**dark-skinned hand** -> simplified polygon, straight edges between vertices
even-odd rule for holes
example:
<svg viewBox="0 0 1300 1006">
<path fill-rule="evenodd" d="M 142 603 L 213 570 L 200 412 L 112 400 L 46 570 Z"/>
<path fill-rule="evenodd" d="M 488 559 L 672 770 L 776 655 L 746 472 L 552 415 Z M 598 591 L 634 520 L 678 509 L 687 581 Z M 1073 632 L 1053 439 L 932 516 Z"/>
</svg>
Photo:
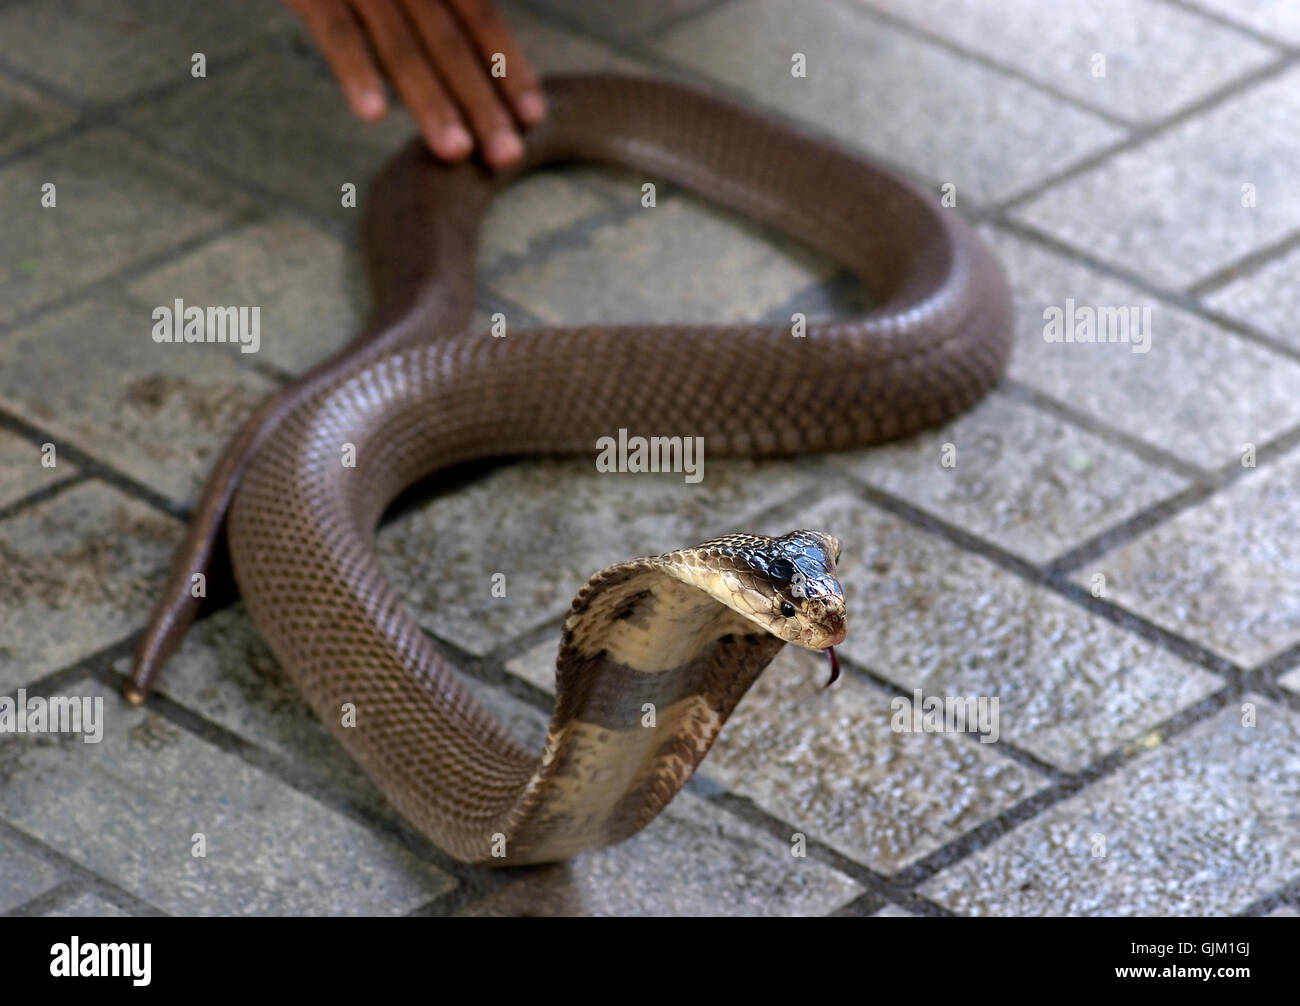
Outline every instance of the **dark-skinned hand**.
<svg viewBox="0 0 1300 1006">
<path fill-rule="evenodd" d="M 387 79 L 417 121 L 427 146 L 439 158 L 450 161 L 464 159 L 477 147 L 488 164 L 499 169 L 517 160 L 523 152 L 520 128 L 542 120 L 546 107 L 538 79 L 502 18 L 488 0 L 283 0 L 305 23 L 339 81 L 352 111 L 365 121 L 383 117 L 387 107 L 383 79 Z M 492 66 L 503 66 L 504 75 L 493 76 Z"/>
</svg>

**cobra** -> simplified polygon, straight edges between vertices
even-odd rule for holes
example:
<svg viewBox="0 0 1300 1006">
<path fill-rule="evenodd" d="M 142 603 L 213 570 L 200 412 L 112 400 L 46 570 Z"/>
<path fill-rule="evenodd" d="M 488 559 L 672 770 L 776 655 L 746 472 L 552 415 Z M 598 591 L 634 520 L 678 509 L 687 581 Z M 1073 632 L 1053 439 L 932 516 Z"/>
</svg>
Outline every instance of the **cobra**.
<svg viewBox="0 0 1300 1006">
<path fill-rule="evenodd" d="M 414 142 L 380 172 L 367 203 L 362 238 L 376 307 L 358 339 L 263 405 L 229 444 L 206 486 L 140 648 L 126 694 L 139 703 L 195 614 L 190 578 L 208 566 L 224 520 L 235 576 L 255 625 L 311 707 L 398 810 L 443 850 L 463 861 L 495 865 L 549 861 L 626 838 L 651 821 L 693 773 L 745 691 L 786 642 L 814 649 L 835 646 L 845 635 L 844 595 L 835 575 L 840 543 L 821 531 L 800 531 L 779 538 L 739 535 L 610 566 L 581 588 L 565 621 L 557 659 L 555 708 L 543 751 L 528 751 L 477 703 L 401 604 L 375 559 L 372 535 L 388 504 L 412 482 L 449 466 L 481 457 L 586 453 L 614 431 L 684 430 L 703 437 L 711 456 L 775 457 L 873 444 L 938 423 L 973 404 L 1000 377 L 1011 348 L 1011 301 L 1003 274 L 987 248 L 951 209 L 866 159 L 717 98 L 672 83 L 608 76 L 567 76 L 548 79 L 549 118 L 527 136 L 525 162 L 507 176 L 491 176 L 474 164 L 440 165 Z M 470 329 L 478 222 L 494 191 L 524 170 L 572 159 L 602 161 L 675 182 L 803 241 L 859 276 L 876 300 L 862 316 L 808 324 L 801 338 L 787 325 L 595 325 L 514 331 L 499 339 Z M 355 727 L 341 725 L 345 702 L 356 708 Z M 344 444 L 355 447 L 355 467 L 339 463 Z"/>
</svg>

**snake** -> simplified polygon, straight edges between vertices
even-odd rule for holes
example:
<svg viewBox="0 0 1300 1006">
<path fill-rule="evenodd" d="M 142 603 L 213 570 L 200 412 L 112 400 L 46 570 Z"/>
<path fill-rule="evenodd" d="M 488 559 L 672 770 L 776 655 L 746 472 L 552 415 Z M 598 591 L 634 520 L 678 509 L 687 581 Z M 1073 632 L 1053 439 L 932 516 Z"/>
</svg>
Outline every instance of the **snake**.
<svg viewBox="0 0 1300 1006">
<path fill-rule="evenodd" d="M 612 564 L 582 585 L 565 617 L 557 655 L 554 711 L 541 752 L 529 749 L 479 703 L 388 582 L 375 554 L 374 535 L 391 502 L 418 480 L 473 459 L 590 454 L 598 440 L 622 429 L 650 436 L 686 429 L 715 457 L 776 458 L 867 446 L 939 424 L 976 403 L 1005 371 L 1012 342 L 1012 299 L 1001 266 L 971 225 L 935 195 L 858 152 L 708 91 L 658 78 L 569 73 L 544 79 L 549 115 L 526 134 L 522 161 L 493 173 L 475 161 L 441 164 L 414 139 L 379 170 L 366 198 L 360 231 L 374 307 L 355 339 L 263 402 L 226 446 L 198 500 L 125 684 L 126 698 L 141 703 L 203 603 L 197 584 L 224 535 L 234 576 L 252 622 L 307 703 L 400 815 L 451 858 L 484 867 L 549 862 L 626 839 L 649 823 L 691 777 L 744 693 L 786 643 L 832 654 L 847 632 L 838 538 L 804 528 L 779 537 L 727 533 L 703 544 Z M 569 162 L 600 162 L 673 184 L 812 247 L 866 286 L 872 304 L 849 317 L 769 323 L 542 326 L 498 334 L 474 330 L 479 221 L 496 192 L 526 172 Z"/>
</svg>

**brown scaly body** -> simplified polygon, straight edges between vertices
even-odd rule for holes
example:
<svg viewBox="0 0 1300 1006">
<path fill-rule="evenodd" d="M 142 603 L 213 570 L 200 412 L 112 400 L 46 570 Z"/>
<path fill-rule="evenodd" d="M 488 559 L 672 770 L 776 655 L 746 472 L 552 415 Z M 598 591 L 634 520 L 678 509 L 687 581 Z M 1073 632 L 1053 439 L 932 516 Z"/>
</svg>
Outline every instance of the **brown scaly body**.
<svg viewBox="0 0 1300 1006">
<path fill-rule="evenodd" d="M 613 76 L 548 80 L 551 116 L 528 137 L 526 167 L 578 158 L 620 164 L 673 180 L 801 239 L 860 275 L 881 305 L 864 316 L 809 325 L 802 339 L 785 326 L 633 326 L 511 331 L 502 339 L 463 330 L 473 301 L 473 249 L 480 213 L 499 183 L 471 165 L 441 166 L 414 145 L 396 157 L 374 185 L 365 240 L 377 310 L 358 342 L 267 405 L 235 439 L 214 474 L 140 652 L 129 693 L 139 701 L 193 614 L 188 577 L 204 566 L 230 498 L 229 540 L 236 576 L 252 618 L 313 708 L 403 814 L 452 856 L 486 864 L 539 862 L 619 840 L 646 824 L 684 783 L 745 691 L 786 640 L 816 646 L 843 635 L 843 606 L 833 579 L 839 543 L 810 531 L 775 540 L 732 536 L 699 547 L 620 564 L 595 575 L 574 601 L 557 661 L 557 706 L 543 754 L 528 753 L 474 701 L 406 613 L 376 565 L 370 538 L 383 509 L 410 482 L 448 465 L 485 456 L 592 452 L 597 439 L 621 428 L 645 434 L 681 429 L 702 437 L 710 456 L 777 456 L 875 443 L 940 422 L 974 403 L 1001 374 L 1011 347 L 1010 299 L 1001 271 L 987 250 L 953 212 L 860 158 L 687 88 Z M 775 561 L 774 540 L 804 555 L 800 580 Z M 357 726 L 340 726 L 342 704 L 356 704 Z M 342 446 L 355 444 L 356 468 L 340 464 Z M 781 622 L 782 602 L 798 607 L 797 617 Z"/>
</svg>

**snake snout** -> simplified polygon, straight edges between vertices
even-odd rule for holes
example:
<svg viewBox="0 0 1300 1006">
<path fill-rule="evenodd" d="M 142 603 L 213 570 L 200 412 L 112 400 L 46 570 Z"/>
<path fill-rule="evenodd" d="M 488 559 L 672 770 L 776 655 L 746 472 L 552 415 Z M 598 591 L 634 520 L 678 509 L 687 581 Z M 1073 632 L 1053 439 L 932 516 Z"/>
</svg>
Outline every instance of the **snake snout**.
<svg viewBox="0 0 1300 1006">
<path fill-rule="evenodd" d="M 801 644 L 810 649 L 824 649 L 842 644 L 847 631 L 845 606 L 842 598 L 835 597 L 822 600 L 816 610 L 809 613 Z"/>
</svg>

